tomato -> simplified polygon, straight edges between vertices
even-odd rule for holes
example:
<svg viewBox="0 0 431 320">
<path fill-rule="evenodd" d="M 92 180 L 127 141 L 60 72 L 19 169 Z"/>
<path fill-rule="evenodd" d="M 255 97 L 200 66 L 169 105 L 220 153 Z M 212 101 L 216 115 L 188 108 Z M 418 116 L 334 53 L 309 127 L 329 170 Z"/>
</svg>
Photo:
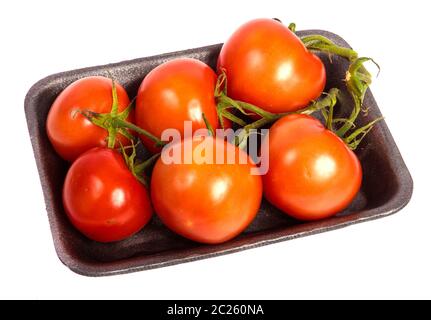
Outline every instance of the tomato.
<svg viewBox="0 0 431 320">
<path fill-rule="evenodd" d="M 264 195 L 268 201 L 292 217 L 302 220 L 314 220 L 329 217 L 337 213 L 347 207 L 360 189 L 362 177 L 362 171 L 360 163 L 356 156 L 339 137 L 327 129 L 315 118 L 305 115 L 289 115 L 278 120 L 270 129 L 263 146 L 269 148 L 269 171 L 263 177 Z"/>
<path fill-rule="evenodd" d="M 172 60 L 164 63 L 152 70 L 143 80 L 138 91 L 136 103 L 136 124 L 143 129 L 160 138 L 164 130 L 169 128 L 176 129 L 184 136 L 184 121 L 188 120 L 192 122 L 192 128 L 193 132 L 200 128 L 207 128 L 201 113 L 204 113 L 209 122 L 214 129 L 219 127 L 214 93 L 217 77 L 214 71 L 208 66 L 199 60 L 186 58 Z M 146 147 L 153 152 L 157 150 L 154 146 L 154 142 L 141 135 L 141 139 Z"/>
<path fill-rule="evenodd" d="M 212 244 L 224 242 L 234 237 L 243 231 L 255 217 L 259 209 L 262 195 L 262 185 L 261 176 L 250 174 L 250 170 L 257 167 L 244 151 L 222 140 L 208 137 L 206 141 L 210 143 L 211 157 L 212 163 L 199 163 L 198 150 L 201 140 L 194 138 L 187 138 L 176 144 L 167 146 L 163 149 L 161 158 L 157 161 L 153 170 L 151 182 L 151 196 L 155 211 L 166 226 L 178 234 L 195 241 Z M 182 163 L 166 163 L 162 158 L 176 150 L 180 150 L 189 143 L 193 152 L 190 164 Z M 226 154 L 234 154 L 237 160 L 241 154 L 247 160 L 243 165 L 239 162 L 219 164 L 215 163 L 216 150 L 221 151 L 226 159 Z"/>
<path fill-rule="evenodd" d="M 228 81 L 227 93 L 229 97 L 256 105 L 267 111 L 277 113 L 294 111 L 306 106 L 310 101 L 319 97 L 325 87 L 326 77 L 325 67 L 320 59 L 306 49 L 300 39 L 284 25 L 274 19 L 257 19 L 242 25 L 228 40 L 223 46 L 219 55 L 218 68 L 225 69 Z"/>
<path fill-rule="evenodd" d="M 89 238 L 101 242 L 110 242 L 124 239 L 139 231 L 150 219 L 152 212 L 149 195 L 146 189 L 133 175 L 129 170 L 122 156 L 116 150 L 98 147 L 90 150 L 79 157 L 71 166 L 65 179 L 63 191 L 63 202 L 66 213 L 73 225 L 81 232 Z"/>
<path fill-rule="evenodd" d="M 87 110 L 99 113 L 110 113 L 112 105 L 112 80 L 108 78 L 99 76 L 93 76 L 80 79 L 74 82 L 61 92 L 52 105 L 47 118 L 46 128 L 48 136 L 56 152 L 64 159 L 69 161 L 73 161 L 82 153 L 94 147 L 101 146 L 106 146 L 108 134 L 106 130 L 91 123 L 90 121 L 77 111 L 82 110 Z M 124 88 L 116 82 L 116 87 L 120 112 L 127 108 L 129 104 L 129 98 Z M 118 135 L 117 139 L 124 145 L 131 144 L 125 137 Z M 133 120 L 133 115 L 129 115 L 128 121 Z"/>
</svg>

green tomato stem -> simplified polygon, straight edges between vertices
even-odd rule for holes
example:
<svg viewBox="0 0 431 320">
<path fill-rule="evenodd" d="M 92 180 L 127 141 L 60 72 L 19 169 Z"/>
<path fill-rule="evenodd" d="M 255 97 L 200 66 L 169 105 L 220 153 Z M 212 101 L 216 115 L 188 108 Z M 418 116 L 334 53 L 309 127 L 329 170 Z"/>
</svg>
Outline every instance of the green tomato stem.
<svg viewBox="0 0 431 320">
<path fill-rule="evenodd" d="M 345 58 L 350 61 L 350 65 L 346 75 L 346 80 L 347 88 L 352 97 L 354 104 L 353 110 L 348 118 L 334 118 L 334 108 L 338 98 L 339 90 L 335 88 L 331 89 L 327 95 L 317 101 L 313 102 L 305 108 L 294 112 L 281 113 L 277 114 L 266 111 L 252 104 L 242 101 L 235 100 L 229 97 L 227 91 L 227 80 L 226 70 L 222 70 L 218 78 L 214 96 L 216 97 L 218 118 L 223 128 L 223 118 L 228 119 L 244 128 L 244 133 L 235 140 L 237 145 L 244 145 L 251 129 L 258 129 L 263 127 L 286 115 L 293 114 L 311 114 L 316 111 L 321 111 L 326 123 L 326 127 L 342 138 L 351 149 L 355 149 L 366 135 L 381 118 L 376 119 L 345 137 L 350 130 L 355 127 L 355 122 L 362 108 L 365 94 L 367 89 L 371 83 L 371 76 L 362 64 L 367 61 L 372 61 L 379 67 L 371 58 L 358 58 L 357 52 L 350 48 L 339 46 L 329 39 L 321 35 L 309 35 L 300 38 L 304 45 L 309 50 L 323 52 L 329 54 L 334 54 Z M 232 114 L 231 109 L 235 109 L 245 115 L 257 114 L 261 117 L 260 119 L 248 124 L 243 120 Z M 296 25 L 292 22 L 288 27 L 292 32 L 296 32 Z"/>
<path fill-rule="evenodd" d="M 244 126 L 245 133 L 242 137 L 242 139 L 237 139 L 236 145 L 243 145 L 248 137 L 250 130 L 254 129 L 258 129 L 264 127 L 269 124 L 285 116 L 293 114 L 304 114 L 309 115 L 317 111 L 322 110 L 326 108 L 333 108 L 336 104 L 339 91 L 337 88 L 332 88 L 324 97 L 318 100 L 311 103 L 311 104 L 304 108 L 294 112 L 290 112 L 274 114 L 270 117 L 262 118 Z"/>
<path fill-rule="evenodd" d="M 214 134 L 214 130 L 210 123 L 205 115 L 205 113 L 202 113 L 202 117 L 206 126 L 207 130 L 209 131 L 210 135 L 214 137 L 215 136 Z"/>
<path fill-rule="evenodd" d="M 288 29 L 294 33 L 296 32 L 296 25 L 295 23 L 291 23 L 288 25 Z"/>
<path fill-rule="evenodd" d="M 336 132 L 337 135 L 343 138 L 352 127 L 356 120 L 361 110 L 366 91 L 371 84 L 372 80 L 371 74 L 367 71 L 363 65 L 366 61 L 373 61 L 379 69 L 379 67 L 371 58 L 363 57 L 358 58 L 351 63 L 348 70 L 346 74 L 346 82 L 347 88 L 349 92 L 352 97 L 354 103 L 354 107 L 350 115 L 346 120 L 342 126 Z"/>
<path fill-rule="evenodd" d="M 155 142 L 155 146 L 159 147 L 165 145 L 166 143 L 161 140 L 147 131 L 129 122 L 122 119 L 117 118 L 113 118 L 112 121 L 113 126 L 117 128 L 126 128 L 134 131 L 145 136 L 154 142 Z"/>
<path fill-rule="evenodd" d="M 303 43 L 308 50 L 320 51 L 331 54 L 335 54 L 342 57 L 346 58 L 350 61 L 355 60 L 358 56 L 357 52 L 352 49 L 336 45 L 336 44 L 327 38 L 323 36 L 319 35 L 311 35 L 305 36 L 300 38 Z"/>
<path fill-rule="evenodd" d="M 238 110 L 245 115 L 250 115 L 253 113 L 265 118 L 274 118 L 275 114 L 266 111 L 256 106 L 243 101 L 235 100 L 229 97 L 225 94 L 221 92 L 217 99 L 218 110 L 224 110 L 227 108 L 232 107 Z"/>
<path fill-rule="evenodd" d="M 221 118 L 225 118 L 237 124 L 242 127 L 243 127 L 248 124 L 245 121 L 231 113 L 227 110 L 223 110 L 220 112 Z"/>
</svg>

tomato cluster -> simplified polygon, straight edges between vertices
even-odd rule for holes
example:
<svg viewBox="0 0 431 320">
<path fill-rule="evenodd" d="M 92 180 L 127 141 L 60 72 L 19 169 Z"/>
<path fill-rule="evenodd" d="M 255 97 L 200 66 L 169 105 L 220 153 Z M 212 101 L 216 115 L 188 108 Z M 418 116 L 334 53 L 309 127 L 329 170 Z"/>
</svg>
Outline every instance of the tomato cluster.
<svg viewBox="0 0 431 320">
<path fill-rule="evenodd" d="M 180 235 L 198 242 L 213 244 L 229 240 L 241 233 L 253 220 L 258 212 L 263 196 L 276 207 L 296 219 L 312 220 L 330 217 L 347 207 L 360 189 L 362 177 L 361 165 L 353 150 L 371 128 L 374 122 L 347 135 L 360 111 L 364 93 L 369 83 L 369 74 L 362 65 L 364 58 L 358 58 L 354 51 L 336 46 L 328 39 L 316 36 L 298 38 L 292 25 L 287 27 L 278 21 L 269 19 L 256 19 L 241 26 L 222 47 L 217 64 L 217 73 L 201 61 L 187 58 L 174 59 L 161 64 L 145 76 L 137 92 L 136 105 L 131 104 L 126 90 L 112 79 L 100 76 L 83 78 L 74 82 L 61 92 L 50 109 L 46 124 L 47 134 L 56 152 L 71 164 L 64 182 L 63 201 L 65 211 L 72 224 L 88 238 L 102 242 L 118 241 L 129 237 L 143 228 L 150 220 L 153 210 L 167 227 Z M 339 54 L 350 60 L 348 87 L 356 104 L 349 119 L 332 119 L 338 90 L 334 89 L 325 96 L 326 72 L 322 61 L 312 52 L 317 50 Z M 255 129 L 271 126 L 261 145 L 269 151 L 266 155 L 269 168 L 263 175 L 252 174 L 257 165 L 241 147 L 245 141 L 228 141 L 214 135 L 214 129 L 234 126 Z M 177 150 L 188 145 L 192 156 L 186 161 L 173 163 L 162 160 Z M 202 138 L 211 141 L 210 161 L 202 163 L 199 158 Z M 154 156 L 147 160 L 137 159 L 135 146 L 139 140 Z M 185 121 L 191 122 L 191 132 L 208 128 L 206 137 L 188 137 L 184 130 Z M 163 135 L 166 129 L 176 129 L 181 137 L 177 142 L 166 141 Z M 225 159 L 229 153 L 235 155 L 233 162 L 219 163 L 215 160 L 221 154 Z M 318 111 L 322 112 L 326 125 L 308 114 Z"/>
</svg>

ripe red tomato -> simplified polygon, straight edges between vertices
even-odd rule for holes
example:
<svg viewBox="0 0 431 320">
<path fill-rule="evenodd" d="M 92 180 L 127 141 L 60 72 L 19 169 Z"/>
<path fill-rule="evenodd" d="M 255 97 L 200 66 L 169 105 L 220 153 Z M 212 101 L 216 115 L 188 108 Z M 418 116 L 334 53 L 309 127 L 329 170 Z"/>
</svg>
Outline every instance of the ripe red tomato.
<svg viewBox="0 0 431 320">
<path fill-rule="evenodd" d="M 264 147 L 269 147 L 269 171 L 263 177 L 264 195 L 268 201 L 289 215 L 301 220 L 311 220 L 320 219 L 332 216 L 347 207 L 360 189 L 362 177 L 362 171 L 360 163 L 356 156 L 339 137 L 327 129 L 315 118 L 304 115 L 289 115 L 278 120 L 269 130 L 269 134 L 264 141 Z"/>
<path fill-rule="evenodd" d="M 150 219 L 152 212 L 149 196 L 146 188 L 135 178 L 126 165 L 124 159 L 117 151 L 107 148 L 94 148 L 80 156 L 71 166 L 66 177 L 63 190 L 63 202 L 66 213 L 73 225 L 81 232 L 89 238 L 101 242 L 110 242 L 124 239 L 139 231 Z"/>
<path fill-rule="evenodd" d="M 192 122 L 192 128 L 193 132 L 200 128 L 207 128 L 201 113 L 204 113 L 209 122 L 214 129 L 219 127 L 216 108 L 216 103 L 214 97 L 214 93 L 217 77 L 215 73 L 209 66 L 202 62 L 195 59 L 183 58 L 172 60 L 164 63 L 152 70 L 143 80 L 138 91 L 136 106 L 136 124 L 143 129 L 160 138 L 163 131 L 169 128 L 176 129 L 184 135 L 184 121 L 188 120 Z M 141 135 L 141 139 L 146 147 L 153 152 L 157 150 L 154 146 L 154 142 Z"/>
<path fill-rule="evenodd" d="M 247 102 L 258 106 L 267 111 L 277 113 L 294 111 L 306 106 L 310 101 L 319 97 L 324 89 L 326 80 L 326 74 L 324 66 L 321 60 L 306 49 L 300 39 L 284 25 L 274 19 L 257 19 L 242 25 L 223 46 L 219 55 L 218 68 L 224 68 L 227 74 L 228 94 L 231 98 Z"/>
<path fill-rule="evenodd" d="M 208 137 L 212 152 L 211 158 L 213 162 L 200 164 L 197 156 L 200 140 L 195 138 L 187 138 L 179 143 L 165 147 L 153 170 L 151 182 L 151 196 L 155 211 L 168 228 L 185 237 L 198 242 L 214 244 L 226 241 L 234 237 L 243 231 L 255 217 L 259 209 L 262 195 L 262 185 L 261 176 L 250 174 L 250 170 L 256 166 L 244 151 L 220 139 Z M 191 164 L 165 164 L 162 156 L 183 148 L 186 143 L 190 143 L 193 154 Z M 240 154 L 248 160 L 244 165 L 237 160 L 234 164 L 215 164 L 216 150 L 224 151 L 224 158 L 230 152 L 238 158 Z"/>
<path fill-rule="evenodd" d="M 112 105 L 112 80 L 108 78 L 99 76 L 93 76 L 80 79 L 74 82 L 61 92 L 54 102 L 49 112 L 46 125 L 48 137 L 57 153 L 66 160 L 73 161 L 84 152 L 94 147 L 107 145 L 107 138 L 108 134 L 106 130 L 93 124 L 76 110 L 87 110 L 99 113 L 110 113 Z M 124 88 L 116 82 L 118 101 L 118 108 L 119 112 L 123 111 L 129 104 L 129 98 Z M 131 143 L 124 137 L 119 134 L 117 138 L 124 146 Z M 133 118 L 133 113 L 127 118 L 130 122 Z"/>
</svg>

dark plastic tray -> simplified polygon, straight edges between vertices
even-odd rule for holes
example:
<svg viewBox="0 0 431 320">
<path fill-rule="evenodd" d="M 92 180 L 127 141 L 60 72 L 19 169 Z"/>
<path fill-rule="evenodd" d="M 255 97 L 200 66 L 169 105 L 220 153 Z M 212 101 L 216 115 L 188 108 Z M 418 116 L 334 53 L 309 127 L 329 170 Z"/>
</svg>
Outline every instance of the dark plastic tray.
<svg viewBox="0 0 431 320">
<path fill-rule="evenodd" d="M 106 65 L 65 72 L 50 76 L 36 83 L 29 91 L 25 100 L 25 111 L 31 140 L 43 190 L 49 220 L 56 251 L 61 261 L 72 270 L 80 274 L 90 276 L 102 276 L 136 271 L 166 266 L 216 256 L 343 227 L 356 223 L 383 217 L 395 213 L 404 207 L 411 198 L 413 182 L 396 145 L 384 121 L 379 122 L 362 143 L 356 152 L 363 166 L 363 184 L 357 197 L 348 209 L 334 217 L 316 222 L 300 222 L 292 219 L 264 201 L 257 217 L 250 227 L 238 237 L 226 243 L 218 245 L 203 245 L 184 239 L 166 229 L 156 217 L 140 232 L 132 237 L 120 242 L 109 244 L 97 243 L 86 238 L 74 229 L 67 219 L 62 206 L 61 191 L 68 164 L 58 157 L 49 143 L 45 129 L 45 123 L 48 111 L 56 96 L 70 83 L 85 76 L 96 75 L 107 75 L 108 70 L 127 90 L 131 97 L 135 96 L 140 82 L 149 71 L 164 61 L 179 57 L 190 57 L 198 59 L 214 67 L 222 44 L 210 46 Z M 346 91 L 343 81 L 348 63 L 344 59 L 334 56 L 330 60 L 322 54 L 327 70 L 327 88 L 336 87 L 341 88 L 343 93 L 342 103 L 347 111 L 351 110 L 351 101 Z M 381 115 L 372 94 L 368 91 L 364 103 L 370 109 L 367 117 L 361 115 L 359 122 L 364 123 Z M 325 31 L 311 30 L 299 32 L 300 35 L 311 34 L 321 34 L 341 45 L 348 45 L 345 41 L 337 35 Z"/>
</svg>

